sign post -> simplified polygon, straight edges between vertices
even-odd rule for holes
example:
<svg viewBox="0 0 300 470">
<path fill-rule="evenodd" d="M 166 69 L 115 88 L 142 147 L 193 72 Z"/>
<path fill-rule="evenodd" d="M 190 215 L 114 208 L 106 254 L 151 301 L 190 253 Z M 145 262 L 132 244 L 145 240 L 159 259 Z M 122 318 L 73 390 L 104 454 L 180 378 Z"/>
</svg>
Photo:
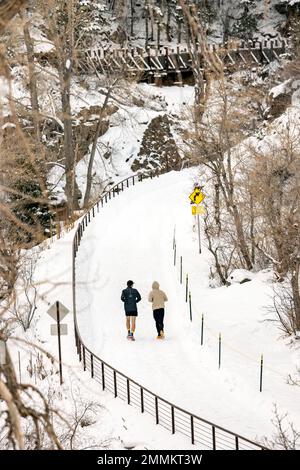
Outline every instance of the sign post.
<svg viewBox="0 0 300 470">
<path fill-rule="evenodd" d="M 198 230 L 198 234 L 199 250 L 200 255 L 201 253 L 201 242 L 200 227 L 200 223 L 199 214 L 197 214 L 197 218 Z"/>
<path fill-rule="evenodd" d="M 51 335 L 58 335 L 58 344 L 59 362 L 60 384 L 62 385 L 63 381 L 62 366 L 61 340 L 61 335 L 67 335 L 67 324 L 61 324 L 61 320 L 66 316 L 69 311 L 65 306 L 58 301 L 56 301 L 48 310 L 48 314 L 55 320 L 57 324 L 51 325 Z"/>
<path fill-rule="evenodd" d="M 58 340 L 59 361 L 60 380 L 60 384 L 63 384 L 62 365 L 61 349 L 60 330 L 60 320 L 59 303 L 60 302 L 56 301 L 56 305 L 57 321 Z"/>
<path fill-rule="evenodd" d="M 201 238 L 200 225 L 200 221 L 199 214 L 205 214 L 205 208 L 202 206 L 200 206 L 200 203 L 204 200 L 205 196 L 201 191 L 199 187 L 196 187 L 189 197 L 193 204 L 196 204 L 196 206 L 192 206 L 192 214 L 196 216 L 197 216 L 198 233 L 199 251 L 200 255 L 201 253 Z"/>
</svg>

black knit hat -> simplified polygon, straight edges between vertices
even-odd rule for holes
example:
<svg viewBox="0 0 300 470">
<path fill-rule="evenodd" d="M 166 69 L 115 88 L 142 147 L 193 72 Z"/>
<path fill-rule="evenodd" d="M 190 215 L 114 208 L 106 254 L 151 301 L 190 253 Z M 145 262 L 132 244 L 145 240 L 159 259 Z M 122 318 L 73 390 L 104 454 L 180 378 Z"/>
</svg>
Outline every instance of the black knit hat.
<svg viewBox="0 0 300 470">
<path fill-rule="evenodd" d="M 135 283 L 131 280 L 128 280 L 127 282 L 127 286 L 130 287 Z"/>
</svg>

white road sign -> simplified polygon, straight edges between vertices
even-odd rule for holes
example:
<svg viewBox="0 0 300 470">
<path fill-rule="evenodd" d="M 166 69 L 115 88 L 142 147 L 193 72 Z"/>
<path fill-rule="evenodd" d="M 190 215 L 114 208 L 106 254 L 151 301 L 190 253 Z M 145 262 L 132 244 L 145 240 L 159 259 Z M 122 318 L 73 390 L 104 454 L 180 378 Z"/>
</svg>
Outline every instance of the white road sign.
<svg viewBox="0 0 300 470">
<path fill-rule="evenodd" d="M 60 335 L 67 335 L 68 333 L 68 325 L 66 324 L 60 324 Z M 58 329 L 57 324 L 51 324 L 51 335 L 53 336 L 57 336 L 58 334 Z"/>
<path fill-rule="evenodd" d="M 61 320 L 66 316 L 69 311 L 61 302 L 58 302 L 59 306 L 59 321 L 63 321 Z M 48 309 L 47 313 L 55 320 L 57 320 L 57 302 L 56 302 Z"/>
</svg>

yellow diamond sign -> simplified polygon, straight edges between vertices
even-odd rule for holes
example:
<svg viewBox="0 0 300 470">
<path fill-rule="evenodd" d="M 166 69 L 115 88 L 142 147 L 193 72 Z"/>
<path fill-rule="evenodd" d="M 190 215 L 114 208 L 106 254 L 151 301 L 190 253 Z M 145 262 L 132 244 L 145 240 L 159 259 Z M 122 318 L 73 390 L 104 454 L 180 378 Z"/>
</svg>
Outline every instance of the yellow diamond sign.
<svg viewBox="0 0 300 470">
<path fill-rule="evenodd" d="M 191 201 L 195 204 L 199 204 L 204 200 L 205 196 L 201 191 L 200 189 L 195 189 L 190 195 L 189 197 Z"/>
</svg>

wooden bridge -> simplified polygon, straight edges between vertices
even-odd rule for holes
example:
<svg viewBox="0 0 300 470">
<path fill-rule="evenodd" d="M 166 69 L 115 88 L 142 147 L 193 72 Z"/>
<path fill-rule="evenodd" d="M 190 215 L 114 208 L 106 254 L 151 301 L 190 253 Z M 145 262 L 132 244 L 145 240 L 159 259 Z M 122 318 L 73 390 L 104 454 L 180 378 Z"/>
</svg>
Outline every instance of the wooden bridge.
<svg viewBox="0 0 300 470">
<path fill-rule="evenodd" d="M 87 74 L 95 71 L 95 69 L 101 73 L 116 73 L 121 72 L 125 75 L 129 75 L 137 77 L 140 81 L 144 80 L 155 81 L 158 85 L 164 78 L 168 78 L 174 81 L 181 81 L 183 76 L 192 75 L 192 60 L 191 55 L 187 48 L 178 46 L 175 50 L 169 47 L 153 48 L 107 49 L 87 50 L 81 55 L 79 60 L 80 66 Z M 225 70 L 232 71 L 243 68 L 256 67 L 280 60 L 280 55 L 285 53 L 287 48 L 287 42 L 283 40 L 257 41 L 241 42 L 234 47 L 226 45 L 210 45 L 209 50 L 217 59 L 224 64 Z M 201 52 L 199 51 L 201 63 Z"/>
</svg>

